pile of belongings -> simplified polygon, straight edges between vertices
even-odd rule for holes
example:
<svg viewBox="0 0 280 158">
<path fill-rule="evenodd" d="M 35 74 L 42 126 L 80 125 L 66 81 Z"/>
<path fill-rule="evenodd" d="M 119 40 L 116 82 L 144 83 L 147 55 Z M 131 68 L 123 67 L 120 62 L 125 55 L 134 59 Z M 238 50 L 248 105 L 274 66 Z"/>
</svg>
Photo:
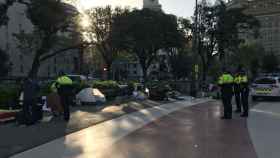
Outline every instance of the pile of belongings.
<svg viewBox="0 0 280 158">
<path fill-rule="evenodd" d="M 100 104 L 106 102 L 106 99 L 104 94 L 97 89 L 93 88 L 86 88 L 82 90 L 76 95 L 76 100 L 78 105 L 90 105 L 94 104 L 95 105 Z"/>
<path fill-rule="evenodd" d="M 61 102 L 60 97 L 57 92 L 54 92 L 50 93 L 48 96 L 47 94 L 46 101 L 46 106 L 43 107 L 44 111 L 50 111 L 54 114 L 56 115 L 61 114 L 62 114 L 64 110 L 62 105 Z"/>
<path fill-rule="evenodd" d="M 133 97 L 138 100 L 143 100 L 147 99 L 147 95 L 143 92 L 139 91 L 133 91 Z"/>
</svg>

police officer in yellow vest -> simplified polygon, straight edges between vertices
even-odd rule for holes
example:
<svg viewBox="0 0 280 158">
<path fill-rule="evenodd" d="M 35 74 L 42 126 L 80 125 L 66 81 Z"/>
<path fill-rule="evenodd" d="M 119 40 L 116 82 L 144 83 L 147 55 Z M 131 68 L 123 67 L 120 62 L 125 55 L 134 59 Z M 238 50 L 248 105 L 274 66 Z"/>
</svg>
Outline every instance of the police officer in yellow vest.
<svg viewBox="0 0 280 158">
<path fill-rule="evenodd" d="M 241 71 L 241 79 L 240 83 L 241 89 L 241 98 L 243 110 L 243 115 L 242 113 L 241 117 L 248 117 L 249 111 L 248 99 L 249 95 L 249 85 L 248 78 L 245 72 L 246 71 Z"/>
<path fill-rule="evenodd" d="M 236 105 L 236 109 L 235 112 L 237 113 L 241 113 L 241 82 L 242 76 L 241 78 L 240 70 L 237 70 L 234 77 L 234 93 Z"/>
<path fill-rule="evenodd" d="M 234 79 L 230 73 L 224 69 L 223 68 L 223 73 L 219 78 L 218 83 L 221 89 L 222 103 L 223 101 L 224 111 L 224 116 L 220 118 L 222 119 L 231 119 L 232 117 L 232 106 L 231 102 L 233 94 L 233 85 Z"/>
<path fill-rule="evenodd" d="M 64 109 L 64 117 L 65 121 L 69 121 L 70 117 L 70 111 L 69 106 L 71 103 L 71 97 L 73 81 L 67 76 L 62 72 L 60 73 L 60 77 L 58 77 L 56 81 L 56 85 L 58 92 L 59 95 L 61 100 L 61 103 Z"/>
</svg>

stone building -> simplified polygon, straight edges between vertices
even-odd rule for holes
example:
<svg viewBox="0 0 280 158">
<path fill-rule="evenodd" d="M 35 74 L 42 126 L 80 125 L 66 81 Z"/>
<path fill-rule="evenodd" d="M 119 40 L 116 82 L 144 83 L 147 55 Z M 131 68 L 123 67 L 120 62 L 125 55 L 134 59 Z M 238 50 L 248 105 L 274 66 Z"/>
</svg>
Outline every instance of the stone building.
<svg viewBox="0 0 280 158">
<path fill-rule="evenodd" d="M 156 10 L 161 10 L 161 5 L 158 0 L 144 0 L 143 3 L 143 8 L 146 8 Z"/>
<path fill-rule="evenodd" d="M 0 46 L 4 51 L 8 53 L 10 60 L 10 66 L 11 68 L 9 73 L 9 77 L 23 77 L 27 76 L 28 72 L 30 71 L 34 55 L 33 53 L 25 53 L 20 49 L 18 48 L 18 44 L 15 39 L 14 34 L 23 31 L 29 33 L 33 31 L 33 26 L 29 19 L 26 16 L 25 9 L 26 11 L 26 5 L 18 3 L 14 3 L 8 10 L 7 14 L 9 19 L 8 25 L 0 27 Z M 39 70 L 38 77 L 54 77 L 60 72 L 58 71 L 63 71 L 67 73 L 73 73 L 78 72 L 80 63 L 79 62 L 79 51 L 66 52 L 68 53 L 58 55 L 43 62 Z M 65 4 L 68 11 L 77 11 L 72 5 Z"/>
<path fill-rule="evenodd" d="M 245 12 L 246 14 L 250 14 L 256 17 L 259 21 L 261 26 L 260 31 L 260 35 L 257 41 L 262 44 L 264 48 L 267 53 L 274 53 L 280 56 L 280 0 L 230 0 L 228 4 L 229 8 L 232 7 L 243 7 L 245 8 Z"/>
</svg>

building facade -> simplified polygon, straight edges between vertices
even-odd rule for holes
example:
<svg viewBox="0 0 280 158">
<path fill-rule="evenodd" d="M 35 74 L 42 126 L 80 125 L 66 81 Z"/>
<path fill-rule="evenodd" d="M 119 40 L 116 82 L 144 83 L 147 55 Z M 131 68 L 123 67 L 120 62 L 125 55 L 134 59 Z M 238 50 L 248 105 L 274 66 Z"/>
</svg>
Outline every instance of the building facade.
<svg viewBox="0 0 280 158">
<path fill-rule="evenodd" d="M 255 16 L 259 21 L 260 23 L 260 35 L 257 41 L 262 44 L 264 48 L 267 53 L 274 53 L 280 56 L 280 0 L 231 0 L 228 4 L 229 7 L 244 7 L 245 9 L 245 13 L 248 14 Z"/>
<path fill-rule="evenodd" d="M 158 0 L 144 0 L 143 3 L 143 8 L 146 8 L 156 10 L 161 10 L 161 5 Z"/>
<path fill-rule="evenodd" d="M 9 77 L 23 77 L 27 76 L 28 72 L 30 71 L 34 55 L 33 53 L 25 52 L 21 50 L 18 46 L 17 40 L 15 38 L 14 34 L 18 33 L 23 30 L 26 33 L 31 33 L 33 30 L 33 26 L 29 19 L 26 16 L 25 9 L 26 11 L 26 5 L 18 3 L 14 3 L 8 10 L 7 14 L 9 18 L 9 21 L 7 25 L 0 28 L 0 42 L 1 40 L 0 46 L 9 56 L 10 62 L 10 68 Z M 58 75 L 59 71 L 63 71 L 67 73 L 74 73 L 78 71 L 80 63 L 79 62 L 79 56 L 78 51 L 69 51 L 69 52 L 58 55 L 43 62 L 40 67 L 38 74 L 39 77 L 54 77 Z M 68 5 L 69 11 L 73 11 L 74 10 L 73 6 Z"/>
</svg>

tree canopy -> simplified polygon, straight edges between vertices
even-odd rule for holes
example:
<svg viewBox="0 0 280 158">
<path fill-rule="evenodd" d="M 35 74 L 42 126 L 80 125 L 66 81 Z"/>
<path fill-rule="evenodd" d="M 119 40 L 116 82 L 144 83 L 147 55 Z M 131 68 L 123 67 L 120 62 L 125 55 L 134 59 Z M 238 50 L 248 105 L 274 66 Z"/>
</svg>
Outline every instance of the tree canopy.
<svg viewBox="0 0 280 158">
<path fill-rule="evenodd" d="M 245 42 L 247 37 L 257 38 L 259 25 L 257 19 L 250 15 L 246 15 L 244 12 L 244 8 L 228 8 L 225 2 L 221 0 L 217 1 L 217 2 L 214 6 L 206 0 L 202 0 L 199 4 L 196 12 L 197 14 L 197 23 L 194 22 L 193 33 L 197 39 L 197 43 L 196 48 L 198 54 L 201 60 L 203 71 L 203 80 L 205 80 L 208 72 L 210 68 L 214 61 L 214 56 L 218 56 L 223 65 L 227 65 L 230 59 L 226 57 L 232 53 L 236 53 L 239 49 L 239 45 Z"/>
<path fill-rule="evenodd" d="M 79 42 L 79 33 L 75 31 L 76 23 L 76 18 L 79 13 L 77 11 L 74 7 L 68 4 L 64 3 L 59 0 L 31 0 L 28 2 L 24 3 L 26 6 L 26 15 L 30 20 L 34 27 L 32 32 L 26 32 L 22 31 L 14 36 L 17 38 L 19 48 L 23 51 L 30 50 L 26 52 L 33 53 L 34 56 L 31 69 L 28 76 L 32 77 L 37 76 L 38 71 L 42 62 L 60 53 L 66 52 L 67 50 L 80 48 L 82 46 Z"/>
<path fill-rule="evenodd" d="M 89 25 L 85 30 L 85 34 L 89 41 L 95 43 L 94 47 L 96 47 L 98 51 L 101 55 L 106 64 L 107 72 L 108 72 L 107 76 L 110 77 L 111 67 L 112 64 L 119 54 L 120 50 L 116 47 L 114 45 L 112 39 L 112 25 L 115 18 L 119 16 L 128 12 L 129 10 L 126 8 L 112 8 L 111 6 L 107 6 L 105 7 L 98 7 L 87 10 L 86 13 L 87 16 L 89 21 Z"/>
<path fill-rule="evenodd" d="M 134 10 L 122 16 L 117 17 L 113 24 L 113 42 L 117 47 L 135 54 L 137 57 L 139 62 L 142 67 L 144 80 L 148 79 L 147 78 L 147 71 L 150 66 L 157 56 L 159 50 L 163 49 L 180 47 L 184 44 L 185 40 L 184 32 L 180 31 L 177 19 L 177 17 L 173 15 L 169 15 L 159 11 L 155 11 L 148 9 L 144 9 L 142 10 Z"/>
</svg>

